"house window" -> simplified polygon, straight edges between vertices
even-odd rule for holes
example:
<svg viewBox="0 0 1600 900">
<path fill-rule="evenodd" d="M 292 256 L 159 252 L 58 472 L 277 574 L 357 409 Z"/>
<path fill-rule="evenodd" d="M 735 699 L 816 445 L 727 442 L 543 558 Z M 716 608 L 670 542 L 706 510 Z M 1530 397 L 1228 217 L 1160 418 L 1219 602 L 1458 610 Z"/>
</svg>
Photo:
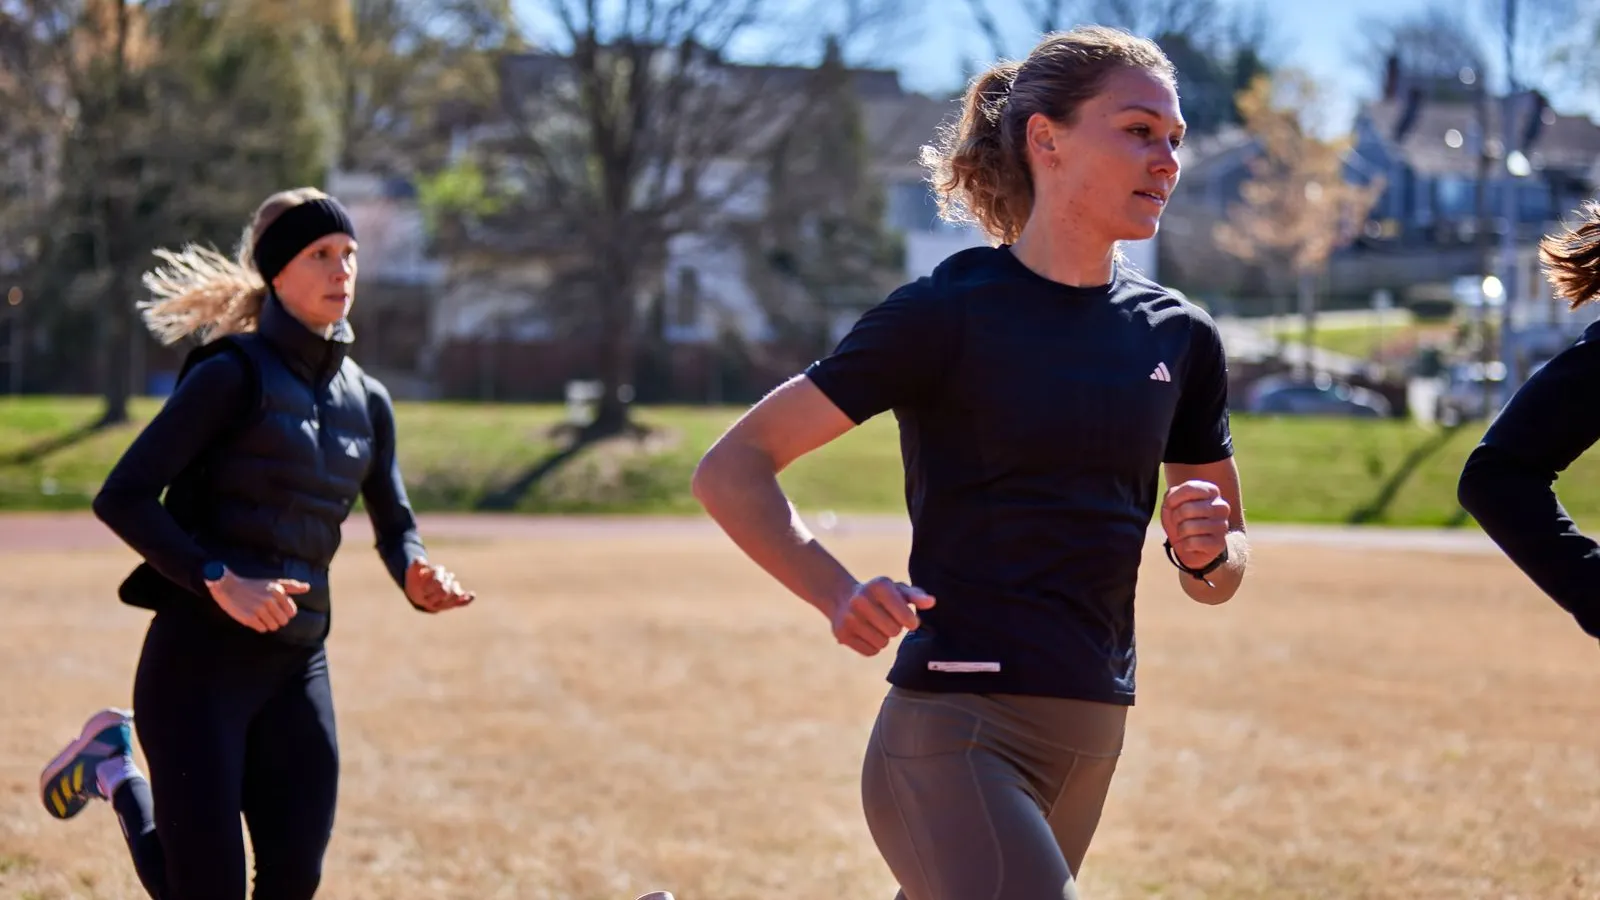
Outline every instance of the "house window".
<svg viewBox="0 0 1600 900">
<path fill-rule="evenodd" d="M 1544 184 L 1536 183 L 1518 182 L 1516 192 L 1520 220 L 1524 222 L 1540 223 L 1549 219 L 1552 213 L 1548 188 Z"/>
<path fill-rule="evenodd" d="M 890 227 L 903 232 L 932 232 L 940 230 L 943 224 L 938 215 L 938 206 L 928 182 L 917 180 L 895 182 L 890 186 L 888 215 Z"/>
<path fill-rule="evenodd" d="M 1442 217 L 1459 217 L 1472 215 L 1474 210 L 1474 185 L 1471 180 L 1463 177 L 1441 177 L 1437 183 L 1437 212 Z"/>
</svg>

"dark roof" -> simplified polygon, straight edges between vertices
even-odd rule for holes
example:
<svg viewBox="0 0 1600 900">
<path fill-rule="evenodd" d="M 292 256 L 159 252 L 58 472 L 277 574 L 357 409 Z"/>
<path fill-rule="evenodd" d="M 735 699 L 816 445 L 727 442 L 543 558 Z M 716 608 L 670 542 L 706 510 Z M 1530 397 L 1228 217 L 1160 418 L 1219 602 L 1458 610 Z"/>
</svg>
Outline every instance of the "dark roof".
<svg viewBox="0 0 1600 900">
<path fill-rule="evenodd" d="M 960 101 L 937 99 L 914 93 L 900 93 L 892 96 L 864 97 L 861 109 L 864 128 L 875 159 L 883 165 L 914 165 L 918 162 L 921 146 L 935 142 L 940 125 L 947 121 L 954 122 L 961 113 Z"/>
<path fill-rule="evenodd" d="M 1477 162 L 1471 139 L 1477 127 L 1477 111 L 1474 103 L 1457 101 L 1424 101 L 1416 112 L 1416 118 L 1396 147 L 1415 171 L 1430 175 L 1453 174 L 1468 176 L 1475 174 Z M 1532 144 L 1524 150 L 1536 168 L 1586 172 L 1600 155 L 1600 125 L 1585 117 L 1561 115 L 1546 107 L 1542 117 L 1542 124 Z M 1395 128 L 1404 112 L 1403 100 L 1388 99 L 1367 105 L 1361 114 L 1379 136 L 1393 147 Z M 1490 140 L 1500 140 L 1502 103 L 1496 98 L 1489 103 L 1487 117 Z M 1521 143 L 1524 124 L 1528 123 L 1531 94 L 1523 94 L 1519 100 L 1522 104 L 1514 122 L 1516 141 Z M 1462 136 L 1461 146 L 1453 148 L 1446 143 L 1446 136 L 1452 129 Z"/>
<path fill-rule="evenodd" d="M 867 138 L 877 161 L 891 165 L 916 164 L 921 146 L 932 142 L 942 121 L 960 115 L 959 101 L 937 99 L 903 90 L 896 70 L 854 69 L 850 72 L 861 107 Z M 819 71 L 814 67 L 737 64 L 716 61 L 712 63 L 721 74 L 743 81 L 746 89 L 773 96 L 773 103 L 765 104 L 769 110 L 779 107 L 785 92 L 799 92 Z M 567 57 L 546 53 L 520 53 L 502 59 L 502 80 L 509 97 L 525 96 L 546 88 L 561 77 L 569 63 Z M 762 146 L 768 130 L 782 127 L 780 122 L 765 115 L 747 135 L 751 146 Z"/>
</svg>

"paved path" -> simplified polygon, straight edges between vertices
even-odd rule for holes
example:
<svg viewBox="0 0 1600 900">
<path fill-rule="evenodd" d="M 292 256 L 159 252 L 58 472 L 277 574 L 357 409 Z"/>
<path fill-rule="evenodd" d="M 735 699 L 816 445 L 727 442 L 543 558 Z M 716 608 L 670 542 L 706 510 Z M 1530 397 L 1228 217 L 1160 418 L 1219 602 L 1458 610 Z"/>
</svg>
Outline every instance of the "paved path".
<svg viewBox="0 0 1600 900">
<path fill-rule="evenodd" d="M 704 517 L 575 517 L 496 515 L 435 514 L 421 517 L 424 538 L 460 540 L 532 539 L 543 537 L 598 539 L 627 536 L 718 534 L 716 526 Z M 1475 527 L 1456 530 L 1262 524 L 1251 526 L 1252 539 L 1263 545 L 1313 544 L 1323 546 L 1451 553 L 1491 553 L 1497 550 Z M 88 513 L 0 513 L 0 554 L 77 550 L 108 549 L 120 546 L 118 539 Z M 902 516 L 847 516 L 836 519 L 825 515 L 808 517 L 808 521 L 820 534 L 909 534 L 909 526 Z M 359 545 L 371 541 L 371 530 L 365 517 L 357 515 L 346 526 L 346 541 Z"/>
</svg>

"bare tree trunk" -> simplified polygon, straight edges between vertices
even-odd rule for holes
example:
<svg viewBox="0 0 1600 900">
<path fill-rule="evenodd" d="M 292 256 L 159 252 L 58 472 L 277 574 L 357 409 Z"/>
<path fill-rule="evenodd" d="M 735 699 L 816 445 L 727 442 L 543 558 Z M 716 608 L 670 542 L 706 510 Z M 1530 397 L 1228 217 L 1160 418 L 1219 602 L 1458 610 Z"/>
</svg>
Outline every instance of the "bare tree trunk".
<svg viewBox="0 0 1600 900">
<path fill-rule="evenodd" d="M 20 395 L 24 374 L 24 356 L 26 349 L 25 330 L 26 326 L 23 308 L 20 303 L 9 307 L 10 313 L 8 330 L 10 343 L 8 360 L 9 392 L 12 396 Z"/>
<path fill-rule="evenodd" d="M 621 433 L 631 427 L 630 413 L 638 343 L 635 299 L 639 278 L 637 268 L 613 248 L 598 275 L 598 285 L 602 310 L 600 320 L 600 376 L 602 391 L 593 421 L 587 429 L 586 438 L 599 438 Z"/>
<path fill-rule="evenodd" d="M 93 175 L 103 180 L 93 212 L 99 221 L 98 262 L 101 271 L 108 275 L 102 300 L 102 343 L 100 352 L 104 409 L 100 420 L 102 425 L 116 425 L 127 421 L 130 392 L 132 325 L 129 304 L 126 250 L 121 246 L 128 224 L 122 213 L 127 207 L 121 186 L 104 180 L 120 177 L 122 167 L 113 164 L 120 115 L 126 95 L 127 54 L 131 14 L 126 0 L 117 0 L 117 31 L 112 82 L 108 89 L 109 99 L 102 108 L 97 137 L 97 160 L 102 170 Z"/>
<path fill-rule="evenodd" d="M 125 264 L 116 263 L 108 284 L 103 310 L 106 336 L 104 398 L 105 405 L 101 420 L 102 425 L 120 424 L 129 420 L 128 408 L 131 394 L 132 355 L 131 351 L 132 341 L 138 337 L 133 331 L 126 288 L 127 279 L 122 270 Z"/>
</svg>

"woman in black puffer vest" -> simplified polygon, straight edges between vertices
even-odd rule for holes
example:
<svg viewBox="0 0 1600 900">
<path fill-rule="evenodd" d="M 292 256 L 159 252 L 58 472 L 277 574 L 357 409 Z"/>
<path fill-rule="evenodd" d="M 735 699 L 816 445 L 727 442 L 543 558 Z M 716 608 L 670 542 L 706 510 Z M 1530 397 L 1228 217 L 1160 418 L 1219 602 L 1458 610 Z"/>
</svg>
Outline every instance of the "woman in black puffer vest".
<svg viewBox="0 0 1600 900">
<path fill-rule="evenodd" d="M 154 610 L 135 678 L 132 712 L 111 707 L 96 713 L 41 774 L 41 799 L 52 816 L 69 819 L 94 798 L 109 800 L 118 815 L 142 883 L 157 900 L 243 900 L 247 886 L 241 812 L 253 841 L 256 900 L 297 900 L 315 895 L 334 818 L 338 773 L 336 730 L 324 644 L 330 625 L 329 569 L 353 503 L 364 499 L 385 565 L 414 608 L 431 614 L 472 602 L 450 572 L 428 561 L 397 465 L 393 407 L 385 388 L 348 357 L 353 335 L 347 318 L 357 277 L 355 228 L 341 203 L 313 188 L 274 194 L 257 211 L 235 262 L 202 247 L 160 255 L 168 265 L 144 278 L 155 299 L 140 304 L 148 327 L 168 344 L 193 335 L 201 342 L 185 361 L 176 390 L 115 466 L 94 502 L 95 513 L 144 560 L 119 591 L 124 602 Z M 150 777 L 138 770 L 130 752 L 134 714 Z"/>
</svg>

